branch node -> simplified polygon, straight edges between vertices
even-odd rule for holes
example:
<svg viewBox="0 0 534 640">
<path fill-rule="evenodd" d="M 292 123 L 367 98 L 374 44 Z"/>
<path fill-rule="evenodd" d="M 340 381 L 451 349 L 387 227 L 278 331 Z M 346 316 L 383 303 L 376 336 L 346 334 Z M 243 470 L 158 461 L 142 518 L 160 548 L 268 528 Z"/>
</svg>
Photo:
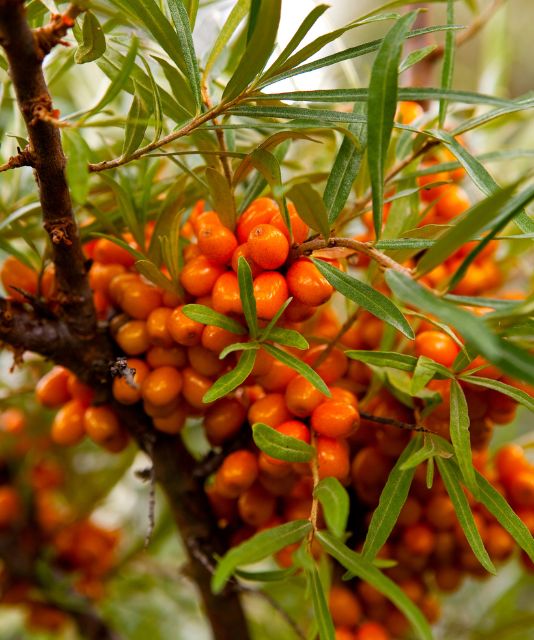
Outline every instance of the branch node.
<svg viewBox="0 0 534 640">
<path fill-rule="evenodd" d="M 58 245 L 62 244 L 70 246 L 72 243 L 69 236 L 70 232 L 74 229 L 74 224 L 72 218 L 65 216 L 66 217 L 58 218 L 49 222 L 45 222 L 44 227 L 48 233 L 53 244 Z"/>
</svg>

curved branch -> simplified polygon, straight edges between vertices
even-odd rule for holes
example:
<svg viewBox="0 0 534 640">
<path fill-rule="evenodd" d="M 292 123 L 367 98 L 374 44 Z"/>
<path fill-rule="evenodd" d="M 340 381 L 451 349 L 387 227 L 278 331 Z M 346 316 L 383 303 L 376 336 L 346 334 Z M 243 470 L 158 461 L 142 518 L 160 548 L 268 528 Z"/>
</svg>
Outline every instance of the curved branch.
<svg viewBox="0 0 534 640">
<path fill-rule="evenodd" d="M 384 269 L 390 268 L 411 277 L 412 274 L 411 270 L 401 265 L 391 258 L 377 249 L 370 243 L 358 241 L 353 239 L 337 237 L 332 237 L 327 240 L 320 238 L 313 239 L 296 246 L 293 250 L 293 259 L 306 255 L 310 255 L 315 251 L 337 247 L 342 247 L 350 249 L 357 253 L 361 253 L 367 256 L 376 262 Z"/>
<path fill-rule="evenodd" d="M 46 39 L 41 32 L 40 38 L 31 30 L 26 19 L 23 0 L 0 0 L 0 42 L 6 53 L 18 104 L 27 126 L 29 141 L 29 150 L 39 190 L 44 226 L 50 238 L 60 302 L 65 320 L 75 333 L 91 340 L 96 332 L 96 316 L 83 253 L 65 175 L 66 160 L 61 145 L 60 132 L 46 119 L 54 117 L 52 102 L 43 74 L 41 45 Z M 50 29 L 50 34 L 58 33 L 57 29 Z"/>
</svg>

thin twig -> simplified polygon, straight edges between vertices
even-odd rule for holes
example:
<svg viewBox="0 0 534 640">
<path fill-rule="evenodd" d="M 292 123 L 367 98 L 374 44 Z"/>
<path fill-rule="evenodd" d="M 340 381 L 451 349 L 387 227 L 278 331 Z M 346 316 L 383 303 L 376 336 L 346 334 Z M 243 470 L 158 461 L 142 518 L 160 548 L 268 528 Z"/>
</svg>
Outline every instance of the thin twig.
<svg viewBox="0 0 534 640">
<path fill-rule="evenodd" d="M 10 157 L 8 161 L 0 166 L 0 172 L 8 171 L 15 168 L 19 168 L 25 166 L 32 166 L 32 160 L 30 150 L 28 145 L 22 150 L 18 149 L 17 155 Z"/>
<path fill-rule="evenodd" d="M 473 38 L 486 24 L 493 16 L 500 7 L 504 4 L 506 0 L 494 0 L 490 5 L 475 18 L 469 26 L 456 37 L 455 42 L 456 48 L 461 46 Z M 430 53 L 426 58 L 427 62 L 433 63 L 439 60 L 444 55 L 445 49 L 444 45 L 440 45 Z"/>
<path fill-rule="evenodd" d="M 359 412 L 361 418 L 377 423 L 396 427 L 404 430 L 408 430 L 417 432 L 434 433 L 427 429 L 416 424 L 408 423 L 391 418 L 382 417 L 373 415 L 363 411 Z"/>
<path fill-rule="evenodd" d="M 391 258 L 374 247 L 372 243 L 364 242 L 348 238 L 336 237 L 332 237 L 327 240 L 320 238 L 312 239 L 294 247 L 293 252 L 293 259 L 306 255 L 310 255 L 315 251 L 338 247 L 342 247 L 350 249 L 357 253 L 361 253 L 367 256 L 376 262 L 384 269 L 391 269 L 412 277 L 412 271 L 408 268 L 401 265 Z"/>
<path fill-rule="evenodd" d="M 315 369 L 324 362 L 332 350 L 336 345 L 340 339 L 343 334 L 350 328 L 355 321 L 360 311 L 359 307 L 358 309 L 348 316 L 338 331 L 331 339 L 326 342 L 326 348 L 319 354 L 318 358 L 314 361 L 313 366 Z"/>
</svg>

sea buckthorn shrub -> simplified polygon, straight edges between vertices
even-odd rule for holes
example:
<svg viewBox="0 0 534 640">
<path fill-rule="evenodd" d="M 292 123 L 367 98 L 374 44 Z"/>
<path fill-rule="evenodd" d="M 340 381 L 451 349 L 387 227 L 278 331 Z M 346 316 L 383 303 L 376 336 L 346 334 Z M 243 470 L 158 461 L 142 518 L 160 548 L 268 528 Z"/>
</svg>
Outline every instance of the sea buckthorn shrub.
<svg viewBox="0 0 534 640">
<path fill-rule="evenodd" d="M 36 171 L 48 244 L 31 217 L 38 201 L 15 197 L 5 258 L 1 264 L 0 336 L 28 376 L 0 413 L 0 604 L 24 607 L 28 628 L 66 634 L 74 621 L 83 635 L 121 576 L 119 528 L 104 528 L 93 511 L 107 495 L 129 509 L 133 454 L 137 445 L 149 463 L 134 475 L 147 483 L 146 545 L 166 547 L 171 518 L 178 524 L 190 564 L 187 575 L 196 580 L 217 640 L 248 637 L 238 598 L 240 590 L 268 593 L 283 604 L 286 585 L 298 587 L 297 635 L 325 640 L 397 640 L 432 637 L 431 626 L 441 621 L 443 601 L 470 580 L 484 580 L 509 561 L 531 574 L 534 567 L 534 469 L 523 409 L 533 410 L 532 321 L 528 243 L 533 225 L 526 208 L 534 197 L 530 177 L 515 174 L 498 185 L 486 168 L 473 129 L 531 106 L 530 102 L 452 90 L 446 75 L 453 56 L 453 3 L 448 3 L 448 26 L 411 32 L 417 11 L 380 16 L 394 21 L 384 38 L 347 51 L 375 53 L 368 88 L 266 95 L 264 87 L 310 69 L 303 62 L 321 49 L 319 40 L 296 52 L 293 41 L 269 67 L 281 2 L 254 2 L 245 31 L 231 40 L 245 3 L 236 5 L 212 55 L 198 64 L 190 32 L 195 20 L 195 3 L 111 3 L 118 15 L 72 7 L 34 34 L 39 62 L 85 12 L 74 34 L 80 43 L 74 62 L 96 61 L 113 82 L 95 112 L 81 108 L 68 117 L 23 104 L 31 143 L 2 170 L 30 164 Z M 44 126 L 65 129 L 68 180 L 80 233 L 72 216 L 49 211 L 51 193 L 70 198 L 62 179 L 49 184 L 35 136 Z M 121 153 L 113 160 L 118 138 L 100 148 L 82 133 L 95 114 L 108 117 L 125 92 L 134 95 L 129 113 L 105 123 L 122 126 Z M 428 56 L 445 59 L 441 86 L 400 88 L 397 76 Z M 135 548 L 129 559 L 147 585 L 157 579 L 175 581 L 174 570 Z M 403 41 L 445 30 L 444 49 L 414 51 L 403 60 Z M 89 505 L 73 498 L 86 464 L 103 470 Z M 297 41 L 325 9 L 321 5 L 302 24 Z M 169 513 L 160 510 L 156 483 L 169 498 Z M 216 82 L 209 73 L 227 57 L 226 68 Z M 490 160 L 514 159 L 513 151 L 490 154 Z M 120 481 L 103 473 L 116 460 Z M 328 66 L 349 53 L 309 63 Z M 104 624 L 91 637 L 114 637 Z M 37 25 L 40 13 L 32 5 L 27 13 Z M 0 2 L 0 43 L 6 17 Z M 107 37 L 110 51 L 95 52 Z M 456 109 L 465 102 L 478 112 Z"/>
</svg>

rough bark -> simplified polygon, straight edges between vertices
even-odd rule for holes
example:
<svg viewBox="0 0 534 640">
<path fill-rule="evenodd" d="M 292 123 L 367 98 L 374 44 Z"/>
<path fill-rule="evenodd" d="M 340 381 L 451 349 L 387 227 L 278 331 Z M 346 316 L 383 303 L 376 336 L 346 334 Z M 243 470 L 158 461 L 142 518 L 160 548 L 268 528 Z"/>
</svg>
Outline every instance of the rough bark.
<svg viewBox="0 0 534 640">
<path fill-rule="evenodd" d="M 52 18 L 53 27 L 32 31 L 26 21 L 23 0 L 0 0 L 0 43 L 6 52 L 17 100 L 28 129 L 29 147 L 25 152 L 35 172 L 41 202 L 44 226 L 50 238 L 59 294 L 60 311 L 56 314 L 48 312 L 38 304 L 23 304 L 8 300 L 0 300 L 0 340 L 14 348 L 18 353 L 28 350 L 42 355 L 71 370 L 84 381 L 96 388 L 99 401 L 112 402 L 110 366 L 118 352 L 108 333 L 98 329 L 87 270 L 65 176 L 65 159 L 58 130 L 54 126 L 52 102 L 42 71 L 42 59 L 54 44 L 60 43 L 67 24 L 56 16 Z M 225 553 L 225 543 L 216 528 L 201 483 L 193 472 L 196 463 L 179 438 L 156 432 L 140 406 L 127 407 L 113 403 L 120 418 L 130 434 L 152 459 L 156 479 L 166 494 L 189 556 L 189 573 L 198 586 L 215 640 L 248 639 L 249 633 L 237 593 L 230 590 L 216 597 L 210 590 L 211 566 L 214 552 Z M 88 626 L 96 620 L 84 619 Z M 65 14 L 72 21 L 72 13 Z"/>
</svg>

